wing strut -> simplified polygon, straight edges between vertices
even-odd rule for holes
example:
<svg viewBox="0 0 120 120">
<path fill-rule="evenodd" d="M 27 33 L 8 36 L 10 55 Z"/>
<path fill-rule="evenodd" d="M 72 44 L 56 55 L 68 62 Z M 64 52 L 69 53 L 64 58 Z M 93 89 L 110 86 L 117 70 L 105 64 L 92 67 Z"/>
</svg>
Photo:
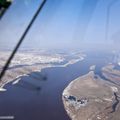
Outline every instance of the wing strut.
<svg viewBox="0 0 120 120">
<path fill-rule="evenodd" d="M 41 11 L 45 4 L 47 0 L 43 0 L 38 9 L 31 20 L 29 24 L 25 30 L 23 34 L 19 40 L 13 51 L 7 61 L 0 74 L 0 81 L 2 81 L 2 79 L 11 62 L 11 61 L 18 50 L 21 44 L 29 31 L 33 24 L 38 15 Z"/>
</svg>

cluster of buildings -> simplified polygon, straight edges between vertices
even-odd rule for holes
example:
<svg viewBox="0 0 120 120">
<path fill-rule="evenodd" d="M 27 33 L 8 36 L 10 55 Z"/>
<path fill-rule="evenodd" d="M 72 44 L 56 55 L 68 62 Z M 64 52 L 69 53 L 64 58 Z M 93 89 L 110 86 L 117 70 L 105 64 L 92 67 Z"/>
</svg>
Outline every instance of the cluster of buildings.
<svg viewBox="0 0 120 120">
<path fill-rule="evenodd" d="M 85 98 L 78 99 L 74 96 L 70 95 L 71 96 L 66 96 L 65 94 L 64 98 L 66 102 L 67 100 L 67 104 L 68 102 L 70 106 L 71 105 L 75 107 L 75 109 L 79 109 L 79 108 L 84 106 L 88 103 L 88 99 L 84 97 Z"/>
</svg>

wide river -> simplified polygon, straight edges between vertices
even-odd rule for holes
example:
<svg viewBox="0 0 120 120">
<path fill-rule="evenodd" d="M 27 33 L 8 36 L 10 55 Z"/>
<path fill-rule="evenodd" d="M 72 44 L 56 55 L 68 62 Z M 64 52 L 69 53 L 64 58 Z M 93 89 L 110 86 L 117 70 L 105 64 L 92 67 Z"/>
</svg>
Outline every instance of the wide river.
<svg viewBox="0 0 120 120">
<path fill-rule="evenodd" d="M 69 118 L 66 113 L 62 102 L 62 93 L 65 88 L 70 82 L 78 77 L 83 75 L 89 72 L 89 69 L 91 65 L 95 65 L 97 66 L 97 70 L 100 70 L 101 67 L 106 64 L 110 61 L 110 57 L 106 55 L 100 55 L 94 54 L 96 55 L 89 55 L 82 61 L 80 61 L 74 64 L 69 65 L 66 67 L 56 67 L 46 68 L 42 70 L 42 72 L 47 74 L 47 80 L 43 81 L 36 80 L 41 89 L 39 91 L 31 90 L 26 87 L 27 88 L 20 87 L 16 87 L 16 85 L 12 85 L 11 83 L 8 84 L 4 87 L 8 90 L 5 92 L 0 92 L 0 116 L 14 116 L 16 120 L 69 120 Z M 21 81 L 25 79 L 27 79 L 30 81 L 35 79 L 31 77 L 33 73 L 32 73 L 28 76 L 21 77 Z M 38 72 L 34 72 L 34 76 L 36 73 L 38 76 Z"/>
</svg>

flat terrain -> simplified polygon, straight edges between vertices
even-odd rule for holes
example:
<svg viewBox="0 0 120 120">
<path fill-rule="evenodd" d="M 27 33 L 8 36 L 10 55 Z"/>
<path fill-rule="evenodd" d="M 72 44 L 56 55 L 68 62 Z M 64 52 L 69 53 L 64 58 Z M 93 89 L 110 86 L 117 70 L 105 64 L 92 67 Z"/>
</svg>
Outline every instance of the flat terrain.
<svg viewBox="0 0 120 120">
<path fill-rule="evenodd" d="M 118 69 L 116 69 L 115 65 L 111 64 L 109 65 L 108 65 L 102 68 L 102 73 L 104 77 L 115 84 L 120 86 L 120 70 Z"/>
<path fill-rule="evenodd" d="M 69 55 L 67 54 L 61 54 L 54 52 L 55 53 L 51 53 L 48 51 L 38 51 L 36 52 L 32 51 L 27 51 L 25 52 L 18 52 L 13 59 L 2 80 L 0 83 L 0 89 L 2 92 L 2 87 L 6 84 L 14 80 L 19 78 L 20 76 L 24 76 L 28 75 L 32 72 L 41 72 L 41 69 L 45 68 L 58 66 L 61 67 L 65 67 L 70 64 L 73 64 L 84 59 L 84 54 L 78 53 L 74 53 L 73 58 L 69 58 Z M 7 60 L 11 53 L 10 51 L 0 51 L 0 71 L 1 71 Z M 36 78 L 40 78 L 40 76 L 39 76 Z M 18 83 L 18 80 L 17 81 Z"/>
<path fill-rule="evenodd" d="M 90 71 L 89 73 L 72 81 L 65 89 L 63 92 L 63 96 L 62 97 L 64 105 L 65 108 L 69 116 L 72 120 L 119 120 L 120 116 L 119 115 L 120 110 L 119 95 L 119 86 L 111 82 L 103 80 L 103 78 L 100 78 L 100 76 L 94 74 L 94 71 Z M 120 75 L 118 71 L 117 73 L 117 78 L 119 74 Z M 103 70 L 105 69 L 104 67 Z M 108 67 L 107 65 L 106 67 Z M 113 76 L 112 77 L 113 79 Z M 115 77 L 116 79 L 116 76 Z M 120 80 L 120 77 L 119 78 Z"/>
</svg>

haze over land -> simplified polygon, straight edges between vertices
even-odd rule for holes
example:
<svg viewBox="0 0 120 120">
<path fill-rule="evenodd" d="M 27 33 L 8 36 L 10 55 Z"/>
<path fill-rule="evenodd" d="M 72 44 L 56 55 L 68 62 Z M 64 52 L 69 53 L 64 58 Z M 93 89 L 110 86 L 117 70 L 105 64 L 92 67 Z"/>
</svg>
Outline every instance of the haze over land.
<svg viewBox="0 0 120 120">
<path fill-rule="evenodd" d="M 107 1 L 105 0 L 90 0 L 92 1 L 86 0 L 70 0 L 72 1 L 66 0 L 53 0 L 51 3 L 51 0 L 48 0 L 44 8 L 41 13 L 38 17 L 34 24 L 29 33 L 26 37 L 23 44 L 22 44 L 21 48 L 34 49 L 40 48 L 46 49 L 44 48 L 50 49 L 54 48 L 65 49 L 82 49 L 86 50 L 93 49 L 91 50 L 101 49 L 105 49 L 103 50 L 110 49 L 119 49 L 120 41 L 119 43 L 120 35 L 119 37 L 120 25 L 119 23 L 120 19 L 119 12 L 117 11 L 120 11 L 119 4 L 120 6 L 120 1 L 118 0 L 112 5 L 110 12 L 108 30 L 108 40 L 106 40 L 106 32 L 107 11 L 109 6 L 112 2 L 112 0 Z M 38 5 L 40 1 L 26 0 L 21 1 L 17 0 L 15 0 L 3 18 L 0 22 L 0 48 L 5 49 L 13 48 L 24 31 L 34 13 L 38 7 Z"/>
<path fill-rule="evenodd" d="M 70 120 L 68 119 L 77 120 L 119 120 L 120 116 L 120 74 L 120 23 L 119 25 L 120 17 L 119 13 L 120 9 L 120 0 L 47 0 L 47 1 L 42 11 L 38 16 L 34 23 L 14 57 L 5 74 L 0 83 L 0 115 L 14 115 L 16 120 Z M 42 0 L 14 0 L 13 3 L 0 21 L 0 73 L 17 43 L 26 28 Z M 27 112 L 25 117 L 26 110 Z"/>
</svg>

